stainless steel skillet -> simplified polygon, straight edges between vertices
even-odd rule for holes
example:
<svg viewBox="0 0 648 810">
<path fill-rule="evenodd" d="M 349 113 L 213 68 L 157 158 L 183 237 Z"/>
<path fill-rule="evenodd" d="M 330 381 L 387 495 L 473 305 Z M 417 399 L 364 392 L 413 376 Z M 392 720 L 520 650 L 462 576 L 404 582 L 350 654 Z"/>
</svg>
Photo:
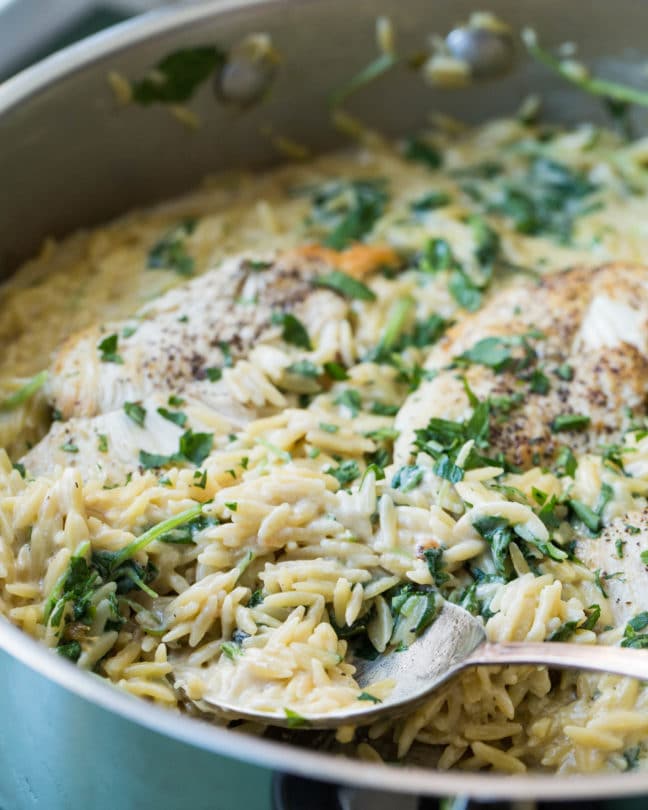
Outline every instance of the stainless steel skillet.
<svg viewBox="0 0 648 810">
<path fill-rule="evenodd" d="M 319 150 L 340 141 L 330 126 L 326 103 L 329 93 L 374 56 L 373 23 L 376 14 L 390 15 L 406 49 L 415 51 L 426 31 L 447 31 L 477 6 L 464 0 L 432 4 L 423 0 L 326 0 L 231 2 L 224 0 L 153 14 L 81 43 L 0 86 L 0 274 L 10 273 L 20 260 L 36 251 L 43 237 L 98 222 L 140 204 L 168 197 L 196 183 L 207 172 L 233 166 L 258 165 L 278 159 L 273 147 L 258 131 L 266 124 Z M 486 797 L 587 797 L 648 792 L 648 775 L 626 774 L 563 778 L 552 775 L 507 776 L 440 772 L 418 767 L 395 767 L 360 763 L 215 728 L 142 703 L 75 669 L 2 621 L 0 628 L 0 807 L 76 808 L 80 797 L 90 807 L 206 808 L 235 806 L 228 801 L 252 808 L 264 774 L 258 766 L 399 792 L 460 793 Z M 105 79 L 111 69 L 138 76 L 165 54 L 181 47 L 217 42 L 227 47 L 252 31 L 268 31 L 285 57 L 269 100 L 245 112 L 218 104 L 206 85 L 192 104 L 204 121 L 196 133 L 179 126 L 164 109 L 118 108 Z M 516 70 L 505 78 L 458 92 L 433 91 L 401 70 L 364 92 L 349 106 L 366 121 L 396 135 L 423 125 L 429 111 L 442 110 L 474 121 L 511 112 L 529 91 L 546 93 L 548 117 L 566 121 L 599 116 L 599 105 L 521 59 Z M 516 28 L 532 23 L 547 42 L 579 41 L 584 59 L 598 58 L 611 75 L 630 79 L 641 67 L 648 6 L 630 0 L 563 3 L 556 0 L 505 2 L 487 4 Z M 231 757 L 251 764 L 235 771 Z"/>
</svg>

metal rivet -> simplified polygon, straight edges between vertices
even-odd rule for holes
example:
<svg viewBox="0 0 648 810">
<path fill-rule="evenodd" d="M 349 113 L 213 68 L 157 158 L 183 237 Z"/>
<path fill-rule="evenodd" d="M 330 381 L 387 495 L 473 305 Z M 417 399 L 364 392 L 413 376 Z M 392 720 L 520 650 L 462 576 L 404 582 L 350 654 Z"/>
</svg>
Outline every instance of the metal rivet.
<svg viewBox="0 0 648 810">
<path fill-rule="evenodd" d="M 222 102 L 244 106 L 248 106 L 258 101 L 268 92 L 275 77 L 279 61 L 279 56 L 267 34 L 252 34 L 230 49 L 227 61 L 218 73 L 215 80 L 215 93 Z"/>
<path fill-rule="evenodd" d="M 512 37 L 506 33 L 473 26 L 462 26 L 451 31 L 447 36 L 445 41 L 451 55 L 469 65 L 473 78 L 487 78 L 501 75 L 512 69 L 514 60 L 514 49 Z"/>
</svg>

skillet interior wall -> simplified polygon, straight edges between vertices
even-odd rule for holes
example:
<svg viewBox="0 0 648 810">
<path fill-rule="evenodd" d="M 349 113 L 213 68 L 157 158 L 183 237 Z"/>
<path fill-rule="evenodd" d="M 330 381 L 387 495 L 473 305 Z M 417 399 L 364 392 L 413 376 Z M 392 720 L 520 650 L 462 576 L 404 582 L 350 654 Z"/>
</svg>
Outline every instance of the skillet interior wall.
<svg viewBox="0 0 648 810">
<path fill-rule="evenodd" d="M 319 0 L 308 2 L 231 2 L 232 10 L 223 15 L 230 4 L 215 2 L 173 13 L 150 15 L 151 37 L 142 41 L 125 26 L 118 35 L 121 44 L 115 48 L 101 33 L 0 87 L 0 276 L 9 274 L 22 260 L 35 253 L 46 235 L 59 236 L 77 227 L 91 225 L 130 209 L 176 194 L 196 184 L 206 173 L 229 168 L 273 163 L 280 157 L 268 139 L 259 132 L 266 125 L 319 151 L 341 142 L 331 125 L 327 99 L 331 92 L 375 55 L 373 21 L 377 15 L 388 14 L 395 24 L 400 52 L 409 53 L 422 45 L 422 32 L 445 32 L 481 5 L 470 0 L 435 5 L 433 11 L 425 0 L 361 0 L 350 6 L 347 0 Z M 117 107 L 106 78 L 110 70 L 137 77 L 166 54 L 181 47 L 217 42 L 226 48 L 251 31 L 267 31 L 284 57 L 278 78 L 268 101 L 245 112 L 218 104 L 210 87 L 204 87 L 190 104 L 203 121 L 197 132 L 182 126 L 163 108 Z M 429 113 L 442 111 L 473 122 L 512 112 L 529 91 L 544 93 L 547 118 L 571 121 L 601 117 L 601 105 L 551 76 L 519 54 L 518 68 L 507 78 L 460 91 L 434 91 L 403 68 L 354 97 L 348 108 L 368 123 L 394 136 L 423 126 Z M 641 70 L 642 33 L 648 23 L 648 5 L 627 0 L 562 3 L 558 0 L 511 2 L 497 0 L 487 6 L 518 30 L 529 23 L 537 28 L 544 42 L 578 41 L 580 57 L 604 67 L 610 76 L 629 80 Z M 184 21 L 171 30 L 165 20 Z"/>
</svg>

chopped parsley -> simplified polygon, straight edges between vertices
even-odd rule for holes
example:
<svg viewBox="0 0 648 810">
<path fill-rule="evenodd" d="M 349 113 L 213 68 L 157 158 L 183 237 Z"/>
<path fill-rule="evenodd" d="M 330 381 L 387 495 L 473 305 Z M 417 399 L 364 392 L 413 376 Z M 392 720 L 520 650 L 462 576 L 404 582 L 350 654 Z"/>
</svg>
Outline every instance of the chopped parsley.
<svg viewBox="0 0 648 810">
<path fill-rule="evenodd" d="M 188 420 L 186 414 L 180 411 L 172 411 L 160 406 L 156 412 L 165 419 L 183 428 Z"/>
<path fill-rule="evenodd" d="M 327 362 L 323 364 L 323 370 L 333 381 L 345 381 L 349 376 L 345 367 L 337 362 L 331 362 Z"/>
<path fill-rule="evenodd" d="M 309 351 L 313 348 L 307 330 L 300 320 L 290 313 L 280 312 L 273 312 L 271 320 L 272 323 L 282 327 L 282 339 L 286 342 Z"/>
<path fill-rule="evenodd" d="M 467 218 L 467 224 L 470 226 L 475 244 L 475 248 L 474 255 L 481 267 L 490 271 L 500 254 L 501 246 L 500 238 L 496 231 L 480 216 L 473 214 Z"/>
<path fill-rule="evenodd" d="M 507 573 L 506 561 L 508 556 L 508 552 L 509 546 L 513 538 L 513 528 L 506 518 L 494 516 L 487 516 L 477 520 L 472 524 L 479 533 L 489 544 L 493 558 L 496 572 L 499 576 L 506 577 Z"/>
<path fill-rule="evenodd" d="M 391 487 L 406 493 L 418 487 L 423 479 L 424 469 L 415 465 L 407 465 L 400 468 L 395 474 L 391 482 Z"/>
<path fill-rule="evenodd" d="M 637 745 L 627 749 L 623 753 L 623 757 L 625 760 L 627 766 L 627 770 L 633 770 L 637 768 L 641 757 L 642 749 L 640 745 Z"/>
<path fill-rule="evenodd" d="M 106 453 L 108 450 L 109 445 L 108 442 L 108 436 L 104 434 L 98 434 L 98 439 L 97 448 L 99 452 Z"/>
<path fill-rule="evenodd" d="M 119 364 L 123 364 L 123 358 L 117 353 L 118 345 L 118 335 L 115 333 L 104 338 L 99 342 L 97 347 L 100 354 L 100 360 L 103 362 L 110 362 Z"/>
<path fill-rule="evenodd" d="M 482 296 L 482 291 L 468 275 L 463 270 L 455 270 L 451 275 L 448 284 L 448 289 L 452 296 L 459 305 L 470 312 L 474 312 L 481 306 Z"/>
<path fill-rule="evenodd" d="M 449 581 L 450 577 L 446 570 L 446 566 L 443 558 L 444 546 L 434 548 L 428 548 L 423 551 L 423 556 L 427 564 L 428 569 L 432 578 L 433 583 L 436 587 L 440 587 Z"/>
<path fill-rule="evenodd" d="M 399 405 L 392 405 L 379 402 L 373 402 L 369 409 L 372 414 L 389 416 L 393 416 L 397 414 L 399 409 Z"/>
<path fill-rule="evenodd" d="M 309 727 L 310 724 L 308 720 L 296 712 L 288 708 L 284 708 L 284 711 L 286 719 L 286 723 L 289 728 L 294 729 Z"/>
<path fill-rule="evenodd" d="M 450 195 L 445 192 L 439 191 L 433 191 L 425 194 L 410 203 L 411 210 L 417 213 L 442 207 L 448 205 L 451 201 Z"/>
<path fill-rule="evenodd" d="M 567 414 L 562 414 L 555 417 L 551 424 L 551 428 L 554 433 L 564 431 L 582 430 L 589 426 L 591 420 L 589 416 L 587 415 L 575 413 L 569 413 Z"/>
<path fill-rule="evenodd" d="M 179 275 L 187 277 L 193 274 L 195 267 L 195 261 L 187 252 L 185 239 L 195 230 L 196 221 L 189 218 L 169 231 L 157 242 L 149 250 L 146 266 L 150 269 L 167 269 L 175 271 Z"/>
<path fill-rule="evenodd" d="M 363 283 L 339 270 L 335 270 L 325 275 L 316 276 L 314 283 L 317 286 L 330 289 L 346 298 L 369 301 L 374 301 L 376 297 L 375 293 Z"/>
<path fill-rule="evenodd" d="M 574 373 L 573 367 L 567 363 L 563 363 L 554 370 L 554 374 L 564 381 L 570 381 L 573 379 Z"/>
<path fill-rule="evenodd" d="M 158 596 L 149 586 L 159 573 L 151 563 L 142 566 L 133 559 L 136 554 L 169 532 L 199 517 L 203 508 L 199 503 L 192 507 L 152 527 L 130 543 L 116 551 L 91 551 L 90 541 L 83 542 L 71 558 L 67 568 L 56 581 L 45 602 L 43 610 L 43 620 L 46 625 L 60 630 L 59 653 L 77 661 L 81 653 L 81 642 L 77 637 L 70 641 L 66 636 L 66 626 L 71 622 L 90 625 L 94 616 L 93 601 L 96 591 L 106 583 L 115 582 L 115 592 L 109 598 L 108 620 L 105 625 L 106 629 L 117 629 L 125 622 L 120 611 L 120 596 L 138 589 L 153 597 Z"/>
<path fill-rule="evenodd" d="M 48 372 L 44 370 L 35 375 L 20 388 L 0 402 L 0 411 L 10 411 L 15 409 L 22 405 L 36 393 L 45 383 L 48 377 Z"/>
<path fill-rule="evenodd" d="M 415 430 L 415 447 L 431 456 L 436 461 L 434 473 L 455 483 L 463 478 L 463 471 L 491 462 L 478 454 L 474 448 L 486 447 L 488 443 L 490 403 L 485 401 L 475 405 L 472 416 L 467 421 L 459 422 L 432 417 L 425 428 Z M 476 444 L 471 450 L 462 468 L 455 464 L 459 452 L 465 443 L 472 439 Z"/>
<path fill-rule="evenodd" d="M 418 267 L 422 272 L 435 273 L 459 267 L 461 266 L 455 257 L 451 247 L 447 240 L 440 238 L 432 238 L 427 241 L 420 258 Z"/>
<path fill-rule="evenodd" d="M 59 643 L 56 648 L 57 653 L 73 662 L 77 662 L 81 655 L 82 651 L 81 645 L 79 641 L 74 640 L 66 643 Z"/>
<path fill-rule="evenodd" d="M 207 481 L 207 470 L 196 470 L 194 474 L 194 486 L 205 490 Z"/>
<path fill-rule="evenodd" d="M 286 371 L 287 373 L 309 378 L 316 378 L 320 376 L 321 372 L 320 368 L 310 361 L 306 359 L 302 359 L 286 367 Z"/>
<path fill-rule="evenodd" d="M 602 518 L 603 512 L 606 506 L 612 498 L 614 493 L 612 488 L 608 483 L 603 483 L 596 504 L 593 509 L 577 499 L 571 499 L 567 502 L 574 514 L 593 534 L 597 534 L 601 531 L 602 525 Z"/>
<path fill-rule="evenodd" d="M 336 467 L 327 467 L 324 472 L 336 478 L 340 485 L 343 486 L 357 479 L 360 475 L 360 470 L 356 461 L 352 460 L 344 460 Z"/>
<path fill-rule="evenodd" d="M 334 424 L 324 422 L 320 422 L 319 425 L 320 430 L 331 434 L 339 432 L 339 426 Z"/>
<path fill-rule="evenodd" d="M 593 630 L 597 623 L 600 617 L 601 611 L 600 605 L 594 604 L 585 609 L 585 619 L 578 621 L 570 621 L 566 622 L 562 625 L 549 636 L 548 641 L 555 642 L 561 642 L 569 640 L 577 630 Z"/>
<path fill-rule="evenodd" d="M 441 167 L 442 163 L 442 156 L 439 150 L 433 145 L 427 141 L 414 137 L 410 137 L 405 142 L 403 152 L 404 157 L 408 160 L 421 163 L 433 170 Z"/>
<path fill-rule="evenodd" d="M 530 388 L 531 392 L 541 395 L 546 395 L 550 389 L 550 383 L 549 379 L 541 369 L 534 369 L 529 378 Z"/>
<path fill-rule="evenodd" d="M 144 427 L 146 416 L 146 410 L 140 403 L 134 402 L 125 402 L 123 408 L 127 416 L 136 424 L 141 427 Z"/>
<path fill-rule="evenodd" d="M 536 156 L 531 159 L 526 175 L 518 182 L 506 184 L 500 198 L 492 202 L 491 209 L 509 218 L 518 232 L 530 235 L 544 234 L 552 237 L 559 242 L 566 244 L 570 242 L 575 219 L 595 209 L 587 198 L 598 188 L 582 172 L 572 169 L 557 161 L 544 157 Z"/>
<path fill-rule="evenodd" d="M 355 389 L 347 388 L 338 395 L 334 400 L 335 404 L 343 406 L 349 410 L 352 418 L 355 418 L 358 414 L 362 407 L 362 402 L 360 392 Z"/>
<path fill-rule="evenodd" d="M 158 541 L 175 545 L 190 545 L 195 544 L 195 535 L 209 527 L 218 525 L 219 521 L 216 517 L 202 514 L 188 521 L 165 532 L 158 537 Z"/>
<path fill-rule="evenodd" d="M 368 701 L 377 704 L 383 703 L 381 699 L 365 691 L 363 691 L 358 695 L 357 699 L 363 701 Z"/>
<path fill-rule="evenodd" d="M 648 648 L 648 633 L 641 633 L 648 625 L 648 611 L 643 611 L 628 621 L 625 628 L 623 638 L 621 642 L 621 647 L 627 647 L 643 649 Z"/>
<path fill-rule="evenodd" d="M 560 449 L 556 458 L 556 466 L 558 474 L 563 474 L 570 477 L 574 477 L 577 467 L 577 461 L 573 453 L 570 448 L 566 446 L 562 446 Z"/>
<path fill-rule="evenodd" d="M 188 460 L 199 467 L 211 451 L 213 444 L 213 434 L 209 433 L 195 433 L 191 430 L 187 430 L 180 438 L 179 445 L 179 453 L 183 458 Z"/>
<path fill-rule="evenodd" d="M 390 642 L 397 650 L 405 649 L 430 626 L 437 616 L 440 606 L 436 598 L 436 594 L 432 587 L 408 583 L 397 587 L 391 592 L 390 607 L 394 621 L 394 625 Z"/>
<path fill-rule="evenodd" d="M 59 446 L 62 451 L 75 454 L 79 452 L 79 447 L 75 444 L 74 440 L 71 439 Z"/>
<path fill-rule="evenodd" d="M 215 382 L 219 381 L 222 377 L 222 367 L 208 367 L 204 369 L 205 375 L 210 382 Z"/>
<path fill-rule="evenodd" d="M 234 660 L 235 658 L 243 653 L 242 647 L 240 645 L 233 642 L 222 642 L 220 645 L 220 649 L 230 660 Z"/>
<path fill-rule="evenodd" d="M 525 335 L 501 337 L 492 336 L 481 339 L 469 349 L 453 359 L 456 365 L 478 364 L 491 368 L 497 373 L 508 371 L 516 373 L 527 368 L 536 358 L 536 353 L 528 341 L 529 336 L 537 337 L 537 333 L 532 333 Z M 522 349 L 522 355 L 518 356 L 511 350 L 517 348 Z"/>
<path fill-rule="evenodd" d="M 393 53 L 384 52 L 369 63 L 332 94 L 330 101 L 332 107 L 338 106 L 363 87 L 375 80 L 395 66 L 399 60 Z"/>
<path fill-rule="evenodd" d="M 377 220 L 382 216 L 388 197 L 384 179 L 365 179 L 345 182 L 341 181 L 329 182 L 314 190 L 311 194 L 313 209 L 312 221 L 326 228 L 327 232 L 323 240 L 325 245 L 336 250 L 342 250 L 352 242 L 360 240 L 372 230 Z"/>
<path fill-rule="evenodd" d="M 146 469 L 162 467 L 172 463 L 192 463 L 199 467 L 211 451 L 213 444 L 213 433 L 194 433 L 190 428 L 181 435 L 179 442 L 179 448 L 177 452 L 168 456 L 150 453 L 140 449 L 139 458 L 140 464 Z"/>
<path fill-rule="evenodd" d="M 155 103 L 176 104 L 188 101 L 199 86 L 207 80 L 226 61 L 226 53 L 216 46 L 201 46 L 174 51 L 168 54 L 143 78 L 131 82 L 133 100 L 140 105 L 147 106 Z"/>
</svg>

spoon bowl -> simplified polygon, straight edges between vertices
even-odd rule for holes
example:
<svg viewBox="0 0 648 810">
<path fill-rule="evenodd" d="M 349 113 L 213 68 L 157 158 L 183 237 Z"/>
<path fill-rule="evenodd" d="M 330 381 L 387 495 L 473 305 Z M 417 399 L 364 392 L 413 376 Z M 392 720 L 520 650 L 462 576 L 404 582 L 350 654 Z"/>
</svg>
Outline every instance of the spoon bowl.
<svg viewBox="0 0 648 810">
<path fill-rule="evenodd" d="M 388 651 L 371 660 L 355 657 L 350 660 L 356 668 L 356 681 L 367 698 L 333 712 L 303 716 L 289 711 L 264 712 L 254 711 L 232 704 L 204 699 L 226 716 L 282 727 L 319 729 L 336 728 L 346 724 L 365 725 L 410 710 L 427 699 L 433 691 L 461 671 L 471 666 L 528 664 L 560 669 L 576 669 L 623 675 L 648 680 L 648 651 L 635 649 L 586 644 L 554 642 L 520 642 L 488 643 L 482 623 L 464 609 L 445 601 L 437 616 L 429 627 L 405 649 Z M 388 696 L 381 700 L 371 697 L 371 685 L 384 680 L 391 680 L 395 684 Z"/>
</svg>

